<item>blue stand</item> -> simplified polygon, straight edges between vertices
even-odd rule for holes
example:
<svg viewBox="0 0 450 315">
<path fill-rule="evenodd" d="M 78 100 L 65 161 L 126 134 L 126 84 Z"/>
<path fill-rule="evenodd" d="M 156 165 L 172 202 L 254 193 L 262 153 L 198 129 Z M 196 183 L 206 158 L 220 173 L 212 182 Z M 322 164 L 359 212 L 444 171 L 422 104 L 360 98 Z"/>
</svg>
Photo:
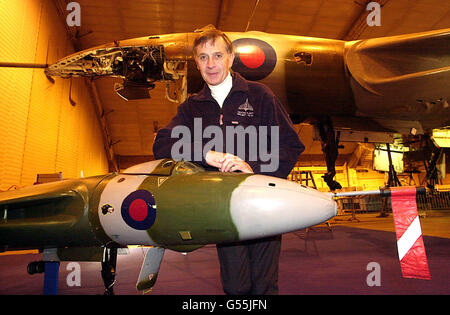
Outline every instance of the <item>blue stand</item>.
<svg viewBox="0 0 450 315">
<path fill-rule="evenodd" d="M 57 260 L 56 262 L 52 261 L 50 262 L 45 262 L 44 283 L 44 295 L 57 295 L 58 293 L 58 286 L 59 264 L 60 264 Z"/>
</svg>

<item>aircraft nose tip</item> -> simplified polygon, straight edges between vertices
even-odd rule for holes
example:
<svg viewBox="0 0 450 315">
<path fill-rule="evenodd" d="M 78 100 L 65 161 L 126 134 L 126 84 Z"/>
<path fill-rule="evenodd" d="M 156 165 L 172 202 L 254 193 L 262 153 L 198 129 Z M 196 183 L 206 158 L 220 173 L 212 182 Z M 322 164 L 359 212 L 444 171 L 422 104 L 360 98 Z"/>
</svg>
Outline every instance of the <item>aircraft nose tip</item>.
<svg viewBox="0 0 450 315">
<path fill-rule="evenodd" d="M 312 226 L 326 221 L 337 214 L 337 204 L 329 195 L 287 180 L 261 175 L 254 175 L 249 177 L 236 188 L 232 195 L 231 200 L 230 211 L 234 222 L 239 232 L 239 236 L 240 240 L 257 238 L 286 233 Z"/>
</svg>

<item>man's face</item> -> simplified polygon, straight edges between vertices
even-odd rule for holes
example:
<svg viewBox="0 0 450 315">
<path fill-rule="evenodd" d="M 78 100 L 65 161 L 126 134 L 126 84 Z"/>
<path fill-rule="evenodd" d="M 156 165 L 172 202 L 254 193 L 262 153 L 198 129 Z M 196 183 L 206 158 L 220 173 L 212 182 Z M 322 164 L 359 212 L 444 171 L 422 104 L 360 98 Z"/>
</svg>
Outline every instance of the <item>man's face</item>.
<svg viewBox="0 0 450 315">
<path fill-rule="evenodd" d="M 201 45 L 197 46 L 195 60 L 198 68 L 205 82 L 211 85 L 217 85 L 223 82 L 227 76 L 235 58 L 233 53 L 227 53 L 226 44 L 223 38 L 219 37 L 214 42 L 211 40 Z"/>
</svg>

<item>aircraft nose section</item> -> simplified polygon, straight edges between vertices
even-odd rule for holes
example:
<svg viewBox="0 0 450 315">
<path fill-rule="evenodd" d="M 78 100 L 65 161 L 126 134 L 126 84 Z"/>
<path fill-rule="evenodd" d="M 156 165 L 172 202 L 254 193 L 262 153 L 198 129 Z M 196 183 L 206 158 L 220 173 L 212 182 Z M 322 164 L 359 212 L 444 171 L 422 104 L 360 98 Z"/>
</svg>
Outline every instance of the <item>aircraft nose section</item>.
<svg viewBox="0 0 450 315">
<path fill-rule="evenodd" d="M 239 233 L 239 239 L 244 240 L 265 237 L 290 232 L 308 227 L 324 222 L 337 215 L 337 204 L 332 198 L 331 194 L 323 193 L 311 188 L 303 186 L 287 180 L 261 175 L 254 175 L 249 177 L 238 186 L 233 192 L 231 198 L 230 210 L 233 221 Z"/>
</svg>

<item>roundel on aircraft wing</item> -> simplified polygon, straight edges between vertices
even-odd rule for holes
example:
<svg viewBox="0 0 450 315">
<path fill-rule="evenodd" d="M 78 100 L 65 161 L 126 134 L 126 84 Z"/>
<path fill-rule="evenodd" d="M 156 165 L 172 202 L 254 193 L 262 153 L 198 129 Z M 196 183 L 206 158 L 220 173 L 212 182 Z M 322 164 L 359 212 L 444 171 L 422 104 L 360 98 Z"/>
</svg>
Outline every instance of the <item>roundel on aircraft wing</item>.
<svg viewBox="0 0 450 315">
<path fill-rule="evenodd" d="M 235 58 L 233 64 L 232 69 L 240 74 L 248 80 L 260 80 L 268 76 L 274 70 L 277 60 L 276 52 L 272 46 L 262 40 L 251 38 L 243 38 L 233 41 L 233 45 L 235 54 Z"/>
<path fill-rule="evenodd" d="M 121 208 L 121 214 L 124 221 L 131 227 L 138 230 L 146 230 L 150 228 L 154 223 L 156 218 L 156 204 L 155 200 L 153 196 L 149 191 L 145 190 L 138 190 L 131 193 L 123 200 Z"/>
</svg>

